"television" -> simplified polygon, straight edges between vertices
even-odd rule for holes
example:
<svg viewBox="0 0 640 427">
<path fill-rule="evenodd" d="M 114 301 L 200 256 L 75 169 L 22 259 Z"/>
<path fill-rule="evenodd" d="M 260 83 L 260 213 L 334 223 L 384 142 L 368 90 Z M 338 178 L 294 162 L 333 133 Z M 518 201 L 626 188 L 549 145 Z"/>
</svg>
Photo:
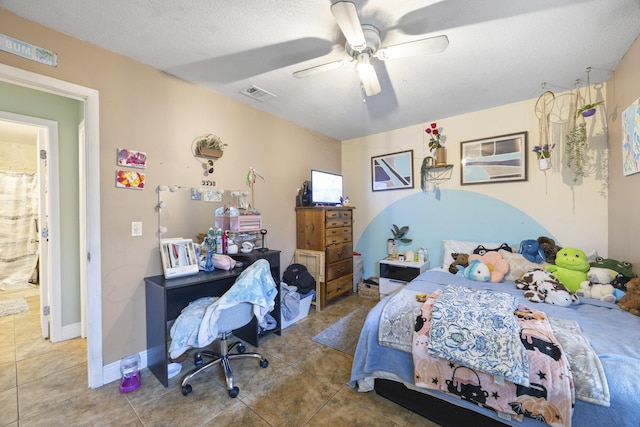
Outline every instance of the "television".
<svg viewBox="0 0 640 427">
<path fill-rule="evenodd" d="M 315 170 L 311 170 L 311 205 L 321 205 L 332 206 L 341 204 L 341 198 L 343 194 L 343 179 L 342 175 Z"/>
</svg>

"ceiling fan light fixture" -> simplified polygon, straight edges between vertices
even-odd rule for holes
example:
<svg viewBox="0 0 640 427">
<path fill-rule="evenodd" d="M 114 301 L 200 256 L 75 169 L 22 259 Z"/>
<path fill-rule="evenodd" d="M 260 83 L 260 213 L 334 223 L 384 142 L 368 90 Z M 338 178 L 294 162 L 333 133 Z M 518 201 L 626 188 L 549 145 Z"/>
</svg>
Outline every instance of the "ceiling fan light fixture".
<svg viewBox="0 0 640 427">
<path fill-rule="evenodd" d="M 370 55 L 367 53 L 362 53 L 357 56 L 357 63 L 356 68 L 365 92 L 367 96 L 372 96 L 381 92 L 381 88 L 374 68 L 370 62 Z"/>
</svg>

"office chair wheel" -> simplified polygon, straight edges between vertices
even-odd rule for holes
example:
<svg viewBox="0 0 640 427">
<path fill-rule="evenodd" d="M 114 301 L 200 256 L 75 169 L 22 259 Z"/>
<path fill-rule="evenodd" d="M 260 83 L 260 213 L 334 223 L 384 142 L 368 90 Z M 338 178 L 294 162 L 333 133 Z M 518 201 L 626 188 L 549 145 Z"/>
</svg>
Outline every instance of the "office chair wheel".
<svg viewBox="0 0 640 427">
<path fill-rule="evenodd" d="M 238 387 L 234 387 L 228 391 L 228 393 L 231 398 L 235 398 L 238 396 L 239 392 L 239 388 Z"/>
<path fill-rule="evenodd" d="M 245 353 L 246 351 L 246 347 L 241 343 L 239 343 L 237 347 L 238 352 L 241 353 Z"/>
<path fill-rule="evenodd" d="M 269 363 L 267 359 L 264 359 L 260 360 L 260 366 L 261 368 L 265 368 L 267 367 Z"/>
<path fill-rule="evenodd" d="M 189 384 L 187 384 L 183 386 L 181 391 L 182 391 L 183 396 L 186 396 L 192 392 L 192 386 Z"/>
<path fill-rule="evenodd" d="M 203 359 L 201 355 L 199 353 L 194 356 L 194 363 L 196 367 L 197 367 L 203 364 Z"/>
</svg>

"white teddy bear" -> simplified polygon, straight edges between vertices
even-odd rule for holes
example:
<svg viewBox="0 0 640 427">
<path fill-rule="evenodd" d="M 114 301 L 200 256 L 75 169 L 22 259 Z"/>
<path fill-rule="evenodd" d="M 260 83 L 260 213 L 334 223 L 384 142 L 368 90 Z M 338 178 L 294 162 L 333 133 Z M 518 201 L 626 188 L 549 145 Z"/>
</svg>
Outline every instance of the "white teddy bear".
<svg viewBox="0 0 640 427">
<path fill-rule="evenodd" d="M 574 293 L 581 297 L 592 298 L 607 302 L 615 303 L 616 299 L 614 295 L 614 287 L 610 284 L 593 284 L 588 281 L 584 281 L 580 283 L 580 288 Z"/>
</svg>

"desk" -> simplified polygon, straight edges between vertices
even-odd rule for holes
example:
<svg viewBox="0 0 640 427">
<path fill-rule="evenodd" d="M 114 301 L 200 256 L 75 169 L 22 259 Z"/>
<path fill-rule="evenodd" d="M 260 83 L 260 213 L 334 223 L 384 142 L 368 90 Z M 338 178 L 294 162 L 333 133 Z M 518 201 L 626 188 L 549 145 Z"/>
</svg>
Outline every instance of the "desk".
<svg viewBox="0 0 640 427">
<path fill-rule="evenodd" d="M 167 367 L 169 363 L 168 345 L 169 333 L 168 322 L 177 318 L 183 308 L 196 299 L 207 296 L 220 296 L 230 289 L 243 269 L 238 268 L 230 271 L 218 270 L 211 272 L 200 272 L 196 275 L 171 279 L 167 279 L 162 275 L 145 278 L 146 306 L 147 358 L 147 366 L 164 386 L 168 387 L 168 376 Z M 234 332 L 237 337 L 256 347 L 258 346 L 260 337 L 272 333 L 281 334 L 280 279 L 280 251 L 274 250 L 256 251 L 249 254 L 243 254 L 233 255 L 233 258 L 244 263 L 245 267 L 260 259 L 266 259 L 270 263 L 272 275 L 276 283 L 277 293 L 275 300 L 275 307 L 271 314 L 276 320 L 278 324 L 276 328 L 260 334 L 257 320 L 255 316 L 250 323 Z"/>
</svg>

